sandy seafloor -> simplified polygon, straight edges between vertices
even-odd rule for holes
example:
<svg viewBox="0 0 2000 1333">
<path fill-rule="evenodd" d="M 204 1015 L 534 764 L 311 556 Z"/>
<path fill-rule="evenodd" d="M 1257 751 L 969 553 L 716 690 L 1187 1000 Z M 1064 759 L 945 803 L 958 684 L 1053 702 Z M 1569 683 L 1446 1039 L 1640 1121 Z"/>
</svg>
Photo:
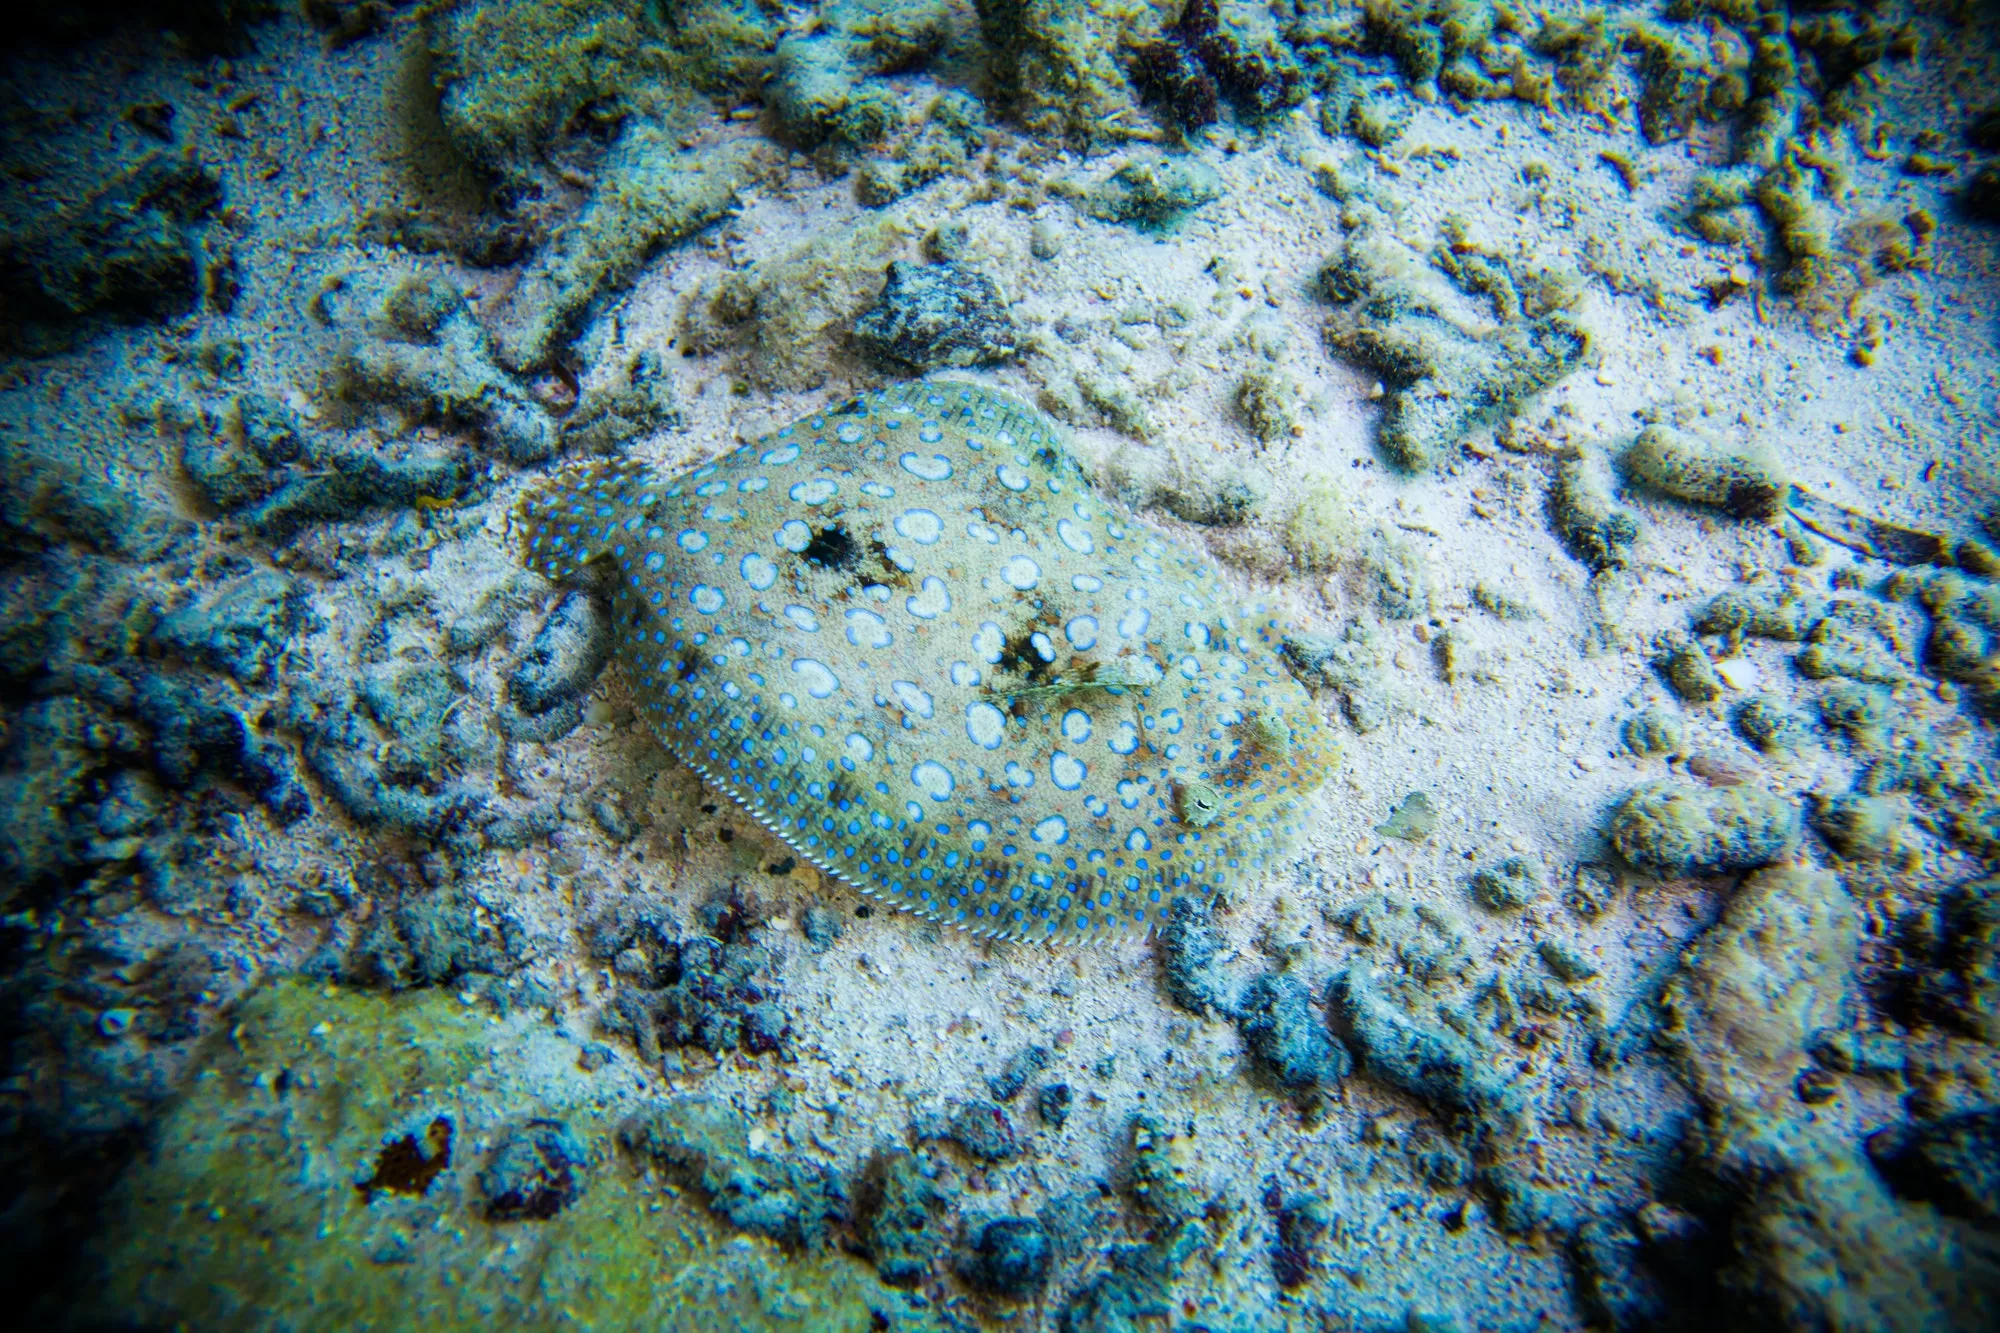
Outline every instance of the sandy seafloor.
<svg viewBox="0 0 2000 1333">
<path fill-rule="evenodd" d="M 299 758 L 310 814 L 282 825 L 227 758 L 166 777 L 129 709 L 116 759 L 36 746 L 35 709 L 78 695 L 77 664 L 215 682 L 263 740 L 301 757 L 312 740 L 286 711 L 302 680 L 340 693 L 388 662 L 447 662 L 476 727 L 497 738 L 509 680 L 562 592 L 516 576 L 509 514 L 565 458 L 510 464 L 471 419 L 343 401 L 333 368 L 365 318 L 338 314 L 413 272 L 450 278 L 488 318 L 534 253 L 489 269 L 364 238 L 370 210 L 436 196 L 437 151 L 412 145 L 409 57 L 422 22 L 397 9 L 340 48 L 292 11 L 253 26 L 237 55 L 197 55 L 143 21 L 9 55 L 10 234 L 77 200 L 150 147 L 123 109 L 171 102 L 175 142 L 218 175 L 241 290 L 232 309 L 79 324 L 71 345 L 0 365 L 11 631 L 55 619 L 63 582 L 88 565 L 109 591 L 6 682 L 11 838 L 24 847 L 137 771 L 160 810 L 132 839 L 179 837 L 170 873 L 130 840 L 115 853 L 14 854 L 7 894 L 9 1247 L 50 1313 L 85 1327 L 454 1327 L 477 1318 L 615 1328 L 891 1326 L 1462 1329 L 1678 1326 L 1696 1318 L 1800 1328 L 1993 1327 L 1997 1131 L 1967 1139 L 1971 1201 L 1877 1174 L 1864 1140 L 1995 1106 L 1994 928 L 1953 913 L 1996 845 L 1953 834 L 1952 814 L 1992 800 L 1993 731 L 1978 688 L 1941 679 L 1924 608 L 1890 562 L 1620 479 L 1639 534 L 1623 566 L 1594 574 L 1551 528 L 1549 491 L 1565 450 L 1618 454 L 1650 414 L 1765 447 L 1802 491 L 1885 522 L 1978 542 L 2000 496 L 1999 232 L 1956 201 L 1980 161 L 1958 129 L 1991 98 L 1993 14 L 1915 13 L 1918 54 L 1871 72 L 1880 139 L 1828 132 L 1851 177 L 1832 217 L 1932 215 L 1922 266 L 1794 299 L 1772 286 L 1783 257 L 1700 241 L 1674 220 L 1696 174 L 1727 153 L 1726 123 L 1656 147 L 1637 132 L 1632 59 L 1612 73 L 1606 110 L 1429 100 L 1379 153 L 1323 131 L 1315 95 L 1258 129 L 1226 117 L 1191 141 L 1225 192 L 1159 234 L 1099 218 L 1018 173 L 1091 184 L 1152 145 L 1035 139 L 994 104 L 989 159 L 876 210 L 857 203 L 854 175 L 792 150 L 713 224 L 661 250 L 591 303 L 567 362 L 587 395 L 631 348 L 660 348 L 679 417 L 619 446 L 667 472 L 703 462 L 889 377 L 843 343 L 852 307 L 810 328 L 811 386 L 689 333 L 689 307 L 715 278 L 888 219 L 896 232 L 867 265 L 918 259 L 933 227 L 964 224 L 959 262 L 991 276 L 1021 329 L 1022 356 L 957 374 L 1065 412 L 1073 452 L 1106 491 L 1307 634 L 1373 633 L 1361 684 L 1315 692 L 1342 746 L 1296 849 L 1215 911 L 1231 987 L 1274 969 L 1302 982 L 1323 1025 L 1330 980 L 1365 960 L 1393 975 L 1428 948 L 1457 960 L 1394 991 L 1414 1024 L 1474 1065 L 1428 1083 L 1367 1058 L 1311 1091 L 1278 1087 L 1229 1018 L 1175 1004 L 1158 940 L 1004 944 L 939 929 L 820 876 L 646 737 L 618 664 L 590 683 L 579 726 L 554 741 L 491 740 L 465 765 L 485 806 L 451 836 L 358 816 Z M 1378 449 L 1379 376 L 1329 354 L 1315 275 L 1348 230 L 1314 170 L 1334 162 L 1425 252 L 1446 215 L 1516 266 L 1575 269 L 1589 352 L 1551 387 L 1452 442 L 1437 467 L 1401 472 Z M 319 450 L 459 449 L 484 477 L 464 502 L 379 507 L 264 537 L 203 501 L 157 403 L 224 409 L 253 390 L 290 406 Z M 1809 813 L 1896 752 L 1927 743 L 1975 766 L 1851 857 L 1808 827 L 1751 874 L 1652 875 L 1608 844 L 1613 809 L 1640 783 L 1766 793 Z M 789 1029 L 776 1053 L 670 1048 L 654 1062 L 599 1017 L 626 978 L 589 946 L 615 902 L 691 938 L 699 905 L 734 893 Z M 1821 726 L 1798 642 L 1745 638 L 1716 702 L 1684 700 L 1655 663 L 1712 596 L 1781 579 L 1882 607 L 1896 738 L 1865 743 Z M 833 1170 L 850 1197 L 810 1236 L 730 1217 L 710 1179 L 621 1145 L 620 1124 L 690 1096 L 730 1107 L 739 1173 Z M 232 678 L 127 618 L 266 568 L 300 580 L 312 605 L 257 679 Z M 489 1159 L 531 1117 L 566 1119 L 586 1143 L 575 1198 L 549 1219 L 495 1220 Z M 940 1187 L 914 1281 L 882 1286 L 865 1164 L 915 1147 Z M 124 554 L 39 489 L 49 459 L 184 524 L 163 556 Z M 406 904 L 452 893 L 481 944 L 396 977 L 353 961 Z M 959 1271 L 988 1218 L 1042 1215 L 1056 1253 L 1043 1282 L 1008 1296 Z M 1010 1056 L 1040 1045 L 1049 1059 L 1002 1108 L 1019 1152 L 994 1164 L 919 1131 L 982 1099 Z M 420 1189 L 365 1188 L 378 1148 L 437 1116 L 453 1125 L 448 1164 Z M 367 1058 L 327 1032 L 433 1018 L 463 1055 L 400 1083 L 400 1036 Z M 952 80 L 981 92 L 971 14 L 955 12 L 952 60 L 875 80 L 916 109 Z M 1260 442 L 1236 403 L 1242 374 L 1262 364 L 1297 384 L 1296 428 Z M 1293 513 L 1331 478 L 1353 550 L 1306 569 Z M 1795 750 L 1760 754 L 1731 719 L 1753 693 L 1809 720 Z M 749 96 L 704 109 L 687 139 L 712 148 L 779 131 Z M 1540 896 L 1509 912 L 1475 902 L 1470 875 L 1513 856 L 1538 868 Z M 1895 1066 L 1853 1073 L 1805 1052 L 1829 1028 L 1893 1046 Z M 452 655 L 449 629 L 502 585 L 514 601 L 487 645 Z M 1634 755 L 1623 726 L 1648 707 L 1681 720 L 1671 755 Z M 1145 403 L 1144 434 L 1078 396 L 1079 381 L 1123 383 Z M 1389 614 L 1364 549 L 1394 549 L 1420 605 Z M 1238 523 L 1208 524 L 1190 503 L 1240 477 L 1255 499 Z M 1420 842 L 1377 830 L 1417 790 L 1441 816 Z M 1916 963 L 1909 921 L 1927 911 L 1966 939 Z M 37 782 L 66 762 L 89 770 L 58 809 Z M 561 377 L 526 373 L 511 391 L 565 405 Z M 240 370 L 205 370 L 199 348 L 239 339 Z M 591 814 L 609 788 L 625 806 L 626 842 Z M 1570 984 L 1541 961 L 1545 942 L 1590 965 Z M 524 834 L 476 833 L 493 811 L 543 820 Z M 1072 1096 L 1060 1130 L 1035 1108 L 1053 1083 Z M 1901 170 L 1932 127 L 1939 174 Z M 1405 89 L 1390 60 L 1364 57 L 1365 82 Z M 338 1114 L 282 1107 L 351 1086 Z M 590 172 L 537 225 L 582 206 Z M 1578 875 L 1607 901 L 1579 911 Z"/>
</svg>

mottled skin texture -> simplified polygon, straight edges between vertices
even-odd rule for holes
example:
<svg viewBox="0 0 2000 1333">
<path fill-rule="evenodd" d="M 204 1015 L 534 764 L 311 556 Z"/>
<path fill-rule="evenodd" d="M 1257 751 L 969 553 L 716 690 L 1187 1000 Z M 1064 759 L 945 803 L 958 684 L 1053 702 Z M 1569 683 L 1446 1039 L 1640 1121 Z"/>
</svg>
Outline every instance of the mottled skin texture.
<svg viewBox="0 0 2000 1333">
<path fill-rule="evenodd" d="M 1052 422 L 1007 397 L 971 385 L 937 382 L 902 385 L 811 417 L 684 476 L 658 479 L 639 463 L 599 464 L 530 499 L 523 510 L 525 559 L 555 579 L 596 585 L 613 605 L 619 662 L 661 742 L 822 869 L 902 908 L 982 934 L 1036 938 L 1149 932 L 1182 895 L 1207 900 L 1263 867 L 1300 824 L 1304 801 L 1337 756 L 1325 721 L 1276 656 L 1281 627 L 1262 613 L 1243 614 L 1204 558 L 1107 510 L 1061 447 Z"/>
</svg>

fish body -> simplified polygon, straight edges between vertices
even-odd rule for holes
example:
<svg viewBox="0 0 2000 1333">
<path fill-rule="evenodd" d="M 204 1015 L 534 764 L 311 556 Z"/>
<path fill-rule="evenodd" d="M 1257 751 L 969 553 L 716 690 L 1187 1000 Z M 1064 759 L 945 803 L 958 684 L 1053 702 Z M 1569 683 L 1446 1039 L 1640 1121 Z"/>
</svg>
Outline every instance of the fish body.
<svg viewBox="0 0 2000 1333">
<path fill-rule="evenodd" d="M 1243 611 L 1205 558 L 1115 512 L 1094 493 L 1047 418 L 1004 395 L 969 384 L 923 381 L 859 397 L 677 477 L 660 477 L 638 462 L 603 463 L 572 474 L 522 506 L 523 559 L 555 580 L 596 586 L 612 605 L 616 653 L 645 718 L 665 746 L 822 870 L 904 909 L 988 936 L 1046 938 L 1149 933 L 1181 895 L 1208 901 L 1264 867 L 1300 828 L 1308 797 L 1338 755 L 1327 722 L 1277 656 L 1282 626 L 1259 610 Z"/>
</svg>

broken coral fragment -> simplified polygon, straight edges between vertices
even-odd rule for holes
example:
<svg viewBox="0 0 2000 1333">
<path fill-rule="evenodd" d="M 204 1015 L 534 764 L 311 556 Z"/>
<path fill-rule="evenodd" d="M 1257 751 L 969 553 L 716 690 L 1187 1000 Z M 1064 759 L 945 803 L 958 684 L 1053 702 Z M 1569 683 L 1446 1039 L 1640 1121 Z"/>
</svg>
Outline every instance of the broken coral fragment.
<svg viewBox="0 0 2000 1333">
<path fill-rule="evenodd" d="M 1768 793 L 1742 786 L 1708 789 L 1661 782 L 1642 785 L 1627 795 L 1612 816 L 1610 833 L 1613 846 L 1634 867 L 1664 876 L 1694 876 L 1748 869 L 1775 861 L 1796 845 L 1800 832 L 1800 813 L 1796 806 Z"/>
</svg>

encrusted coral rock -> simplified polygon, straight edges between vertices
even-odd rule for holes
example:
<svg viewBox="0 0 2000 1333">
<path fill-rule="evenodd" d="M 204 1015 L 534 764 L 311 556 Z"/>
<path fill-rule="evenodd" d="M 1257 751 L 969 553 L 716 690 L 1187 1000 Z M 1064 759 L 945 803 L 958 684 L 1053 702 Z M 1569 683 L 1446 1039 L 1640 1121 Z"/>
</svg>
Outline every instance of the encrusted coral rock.
<svg viewBox="0 0 2000 1333">
<path fill-rule="evenodd" d="M 1802 824 L 1799 808 L 1783 799 L 1749 787 L 1699 788 L 1670 783 L 1651 783 L 1632 790 L 1613 814 L 1610 832 L 1613 846 L 1633 867 L 1669 876 L 1707 875 L 1752 868 L 1780 858 L 1797 842 Z"/>
<path fill-rule="evenodd" d="M 1836 1020 L 1853 965 L 1859 921 L 1852 900 L 1834 875 L 1802 867 L 1769 867 L 1748 878 L 1732 898 L 1720 921 L 1690 946 L 1662 1001 L 1666 1020 L 1661 1039 L 1682 1063 L 1684 1075 L 1703 1096 L 1748 1104 L 1789 1098 L 1792 1081 L 1807 1064 L 1807 1036 Z"/>
<path fill-rule="evenodd" d="M 510 1132 L 497 1148 L 479 1178 L 488 1217 L 496 1221 L 547 1220 L 575 1201 L 584 1186 L 578 1175 L 588 1164 L 588 1150 L 564 1122 L 553 1119 L 535 1119 Z"/>
<path fill-rule="evenodd" d="M 825 871 L 918 913 L 986 934 L 1048 936 L 1151 930 L 1180 896 L 1211 896 L 1260 867 L 1289 834 L 1333 755 L 1324 721 L 1276 656 L 1280 627 L 1262 614 L 1241 615 L 1205 560 L 1106 512 L 1069 458 L 1049 420 L 989 390 L 923 383 L 889 390 L 811 417 L 681 478 L 657 478 L 638 465 L 599 466 L 530 501 L 524 526 L 527 561 L 558 580 L 610 583 L 620 660 L 646 717 L 672 750 Z"/>
<path fill-rule="evenodd" d="M 1749 442 L 1733 445 L 1656 423 L 1647 427 L 1622 456 L 1622 464 L 1631 475 L 1670 495 L 1691 502 L 1716 507 L 1737 518 L 1771 521 L 1783 511 L 1790 481 L 1767 449 Z"/>
<path fill-rule="evenodd" d="M 921 266 L 900 262 L 890 264 L 884 288 L 876 303 L 855 322 L 854 337 L 869 354 L 891 364 L 919 371 L 995 364 L 1012 358 L 1019 350 L 1017 330 L 997 285 L 986 274 L 950 263 Z"/>
<path fill-rule="evenodd" d="M 1377 441 L 1390 462 L 1404 471 L 1423 471 L 1440 464 L 1470 432 L 1512 416 L 1525 400 L 1554 383 L 1582 361 L 1589 347 L 1588 333 L 1567 311 L 1579 294 L 1557 274 L 1521 269 L 1474 243 L 1461 224 L 1448 220 L 1442 243 L 1427 260 L 1395 237 L 1387 221 L 1377 221 L 1362 207 L 1356 227 L 1320 272 L 1319 291 L 1336 306 L 1326 323 L 1325 341 L 1331 353 L 1380 375 L 1387 393 Z"/>
</svg>

